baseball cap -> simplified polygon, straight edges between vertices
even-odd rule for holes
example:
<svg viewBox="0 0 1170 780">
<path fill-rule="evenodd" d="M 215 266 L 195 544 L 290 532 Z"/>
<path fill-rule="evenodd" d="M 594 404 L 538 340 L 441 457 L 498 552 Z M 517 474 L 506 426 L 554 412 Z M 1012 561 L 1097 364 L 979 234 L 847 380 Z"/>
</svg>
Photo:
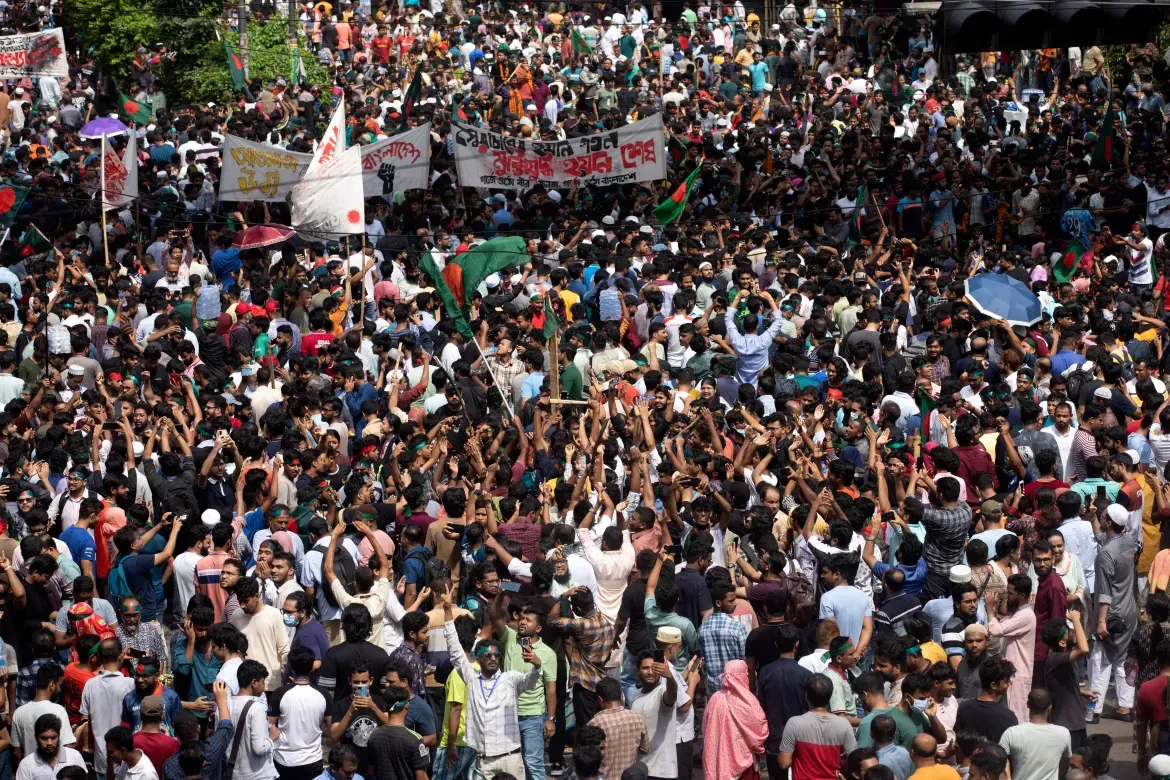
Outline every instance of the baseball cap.
<svg viewBox="0 0 1170 780">
<path fill-rule="evenodd" d="M 140 708 L 140 713 L 142 717 L 149 718 L 163 718 L 164 706 L 162 697 L 152 695 L 143 698 Z"/>
</svg>

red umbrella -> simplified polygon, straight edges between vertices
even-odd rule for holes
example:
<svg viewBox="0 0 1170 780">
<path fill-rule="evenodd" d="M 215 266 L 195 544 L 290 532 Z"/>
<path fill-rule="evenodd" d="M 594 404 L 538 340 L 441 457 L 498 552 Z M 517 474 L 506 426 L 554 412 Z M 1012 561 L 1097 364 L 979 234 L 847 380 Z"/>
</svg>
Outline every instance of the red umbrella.
<svg viewBox="0 0 1170 780">
<path fill-rule="evenodd" d="M 233 242 L 233 246 L 240 249 L 260 248 L 283 243 L 290 240 L 296 233 L 292 228 L 276 225 L 255 225 L 238 233 Z"/>
</svg>

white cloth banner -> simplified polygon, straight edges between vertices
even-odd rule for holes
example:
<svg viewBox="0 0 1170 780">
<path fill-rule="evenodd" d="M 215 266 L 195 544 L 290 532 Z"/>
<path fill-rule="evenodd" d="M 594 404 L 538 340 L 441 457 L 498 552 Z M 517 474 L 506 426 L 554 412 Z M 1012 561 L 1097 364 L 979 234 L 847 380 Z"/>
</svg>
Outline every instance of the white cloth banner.
<svg viewBox="0 0 1170 780">
<path fill-rule="evenodd" d="M 364 191 L 366 197 L 389 196 L 392 192 L 427 188 L 429 184 L 429 171 L 431 138 L 430 134 L 431 124 L 427 123 L 401 134 L 361 147 Z"/>
<path fill-rule="evenodd" d="M 353 147 L 334 156 L 330 162 L 306 174 L 292 189 L 291 208 L 292 226 L 308 234 L 308 239 L 320 239 L 347 234 L 362 234 L 365 229 L 365 218 L 361 148 Z"/>
<path fill-rule="evenodd" d="M 567 184 L 574 182 L 604 186 L 664 179 L 667 175 L 665 140 L 660 116 L 656 115 L 613 131 L 560 141 L 535 141 L 509 136 L 453 122 L 454 152 L 460 186 L 516 190 L 527 189 L 538 183 Z"/>
<path fill-rule="evenodd" d="M 292 152 L 275 146 L 247 141 L 238 137 L 226 135 L 224 145 L 219 198 L 224 201 L 284 201 L 309 168 L 314 155 Z"/>
<path fill-rule="evenodd" d="M 339 101 L 328 126 L 314 153 L 313 159 L 309 167 L 309 171 L 314 171 L 333 160 L 335 156 L 346 150 L 344 101 Z"/>
<path fill-rule="evenodd" d="M 104 210 L 119 208 L 131 202 L 138 195 L 136 142 L 134 132 L 128 133 L 129 142 L 122 158 L 116 156 L 111 146 L 107 135 L 102 135 L 102 161 L 101 182 Z"/>
<path fill-rule="evenodd" d="M 45 76 L 68 77 L 69 73 L 63 31 L 60 27 L 34 33 L 13 35 L 0 37 L 0 78 L 9 79 Z"/>
</svg>

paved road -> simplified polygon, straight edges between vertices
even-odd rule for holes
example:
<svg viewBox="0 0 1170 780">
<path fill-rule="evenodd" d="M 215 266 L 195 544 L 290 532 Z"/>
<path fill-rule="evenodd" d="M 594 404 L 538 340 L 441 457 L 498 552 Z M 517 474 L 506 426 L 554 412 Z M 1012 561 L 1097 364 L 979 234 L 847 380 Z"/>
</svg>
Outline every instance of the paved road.
<svg viewBox="0 0 1170 780">
<path fill-rule="evenodd" d="M 1110 769 L 1108 774 L 1116 780 L 1138 780 L 1138 774 L 1136 770 L 1136 755 L 1133 751 L 1133 724 L 1110 719 L 1102 718 L 1099 724 L 1095 726 L 1090 726 L 1088 731 L 1090 735 L 1102 733 L 1110 735 L 1113 740 L 1113 747 L 1110 756 Z M 1111 707 L 1106 711 L 1111 711 Z"/>
</svg>

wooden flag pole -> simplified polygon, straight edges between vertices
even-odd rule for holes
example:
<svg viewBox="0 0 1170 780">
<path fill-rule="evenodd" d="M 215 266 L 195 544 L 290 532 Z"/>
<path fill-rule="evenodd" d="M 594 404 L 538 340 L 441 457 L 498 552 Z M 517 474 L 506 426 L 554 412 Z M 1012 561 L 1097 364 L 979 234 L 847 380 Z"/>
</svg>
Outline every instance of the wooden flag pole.
<svg viewBox="0 0 1170 780">
<path fill-rule="evenodd" d="M 101 189 L 99 205 L 101 216 L 101 224 L 105 265 L 109 268 L 108 241 L 106 215 L 106 150 L 108 146 L 107 136 L 102 134 L 101 177 L 100 179 Z"/>
</svg>

